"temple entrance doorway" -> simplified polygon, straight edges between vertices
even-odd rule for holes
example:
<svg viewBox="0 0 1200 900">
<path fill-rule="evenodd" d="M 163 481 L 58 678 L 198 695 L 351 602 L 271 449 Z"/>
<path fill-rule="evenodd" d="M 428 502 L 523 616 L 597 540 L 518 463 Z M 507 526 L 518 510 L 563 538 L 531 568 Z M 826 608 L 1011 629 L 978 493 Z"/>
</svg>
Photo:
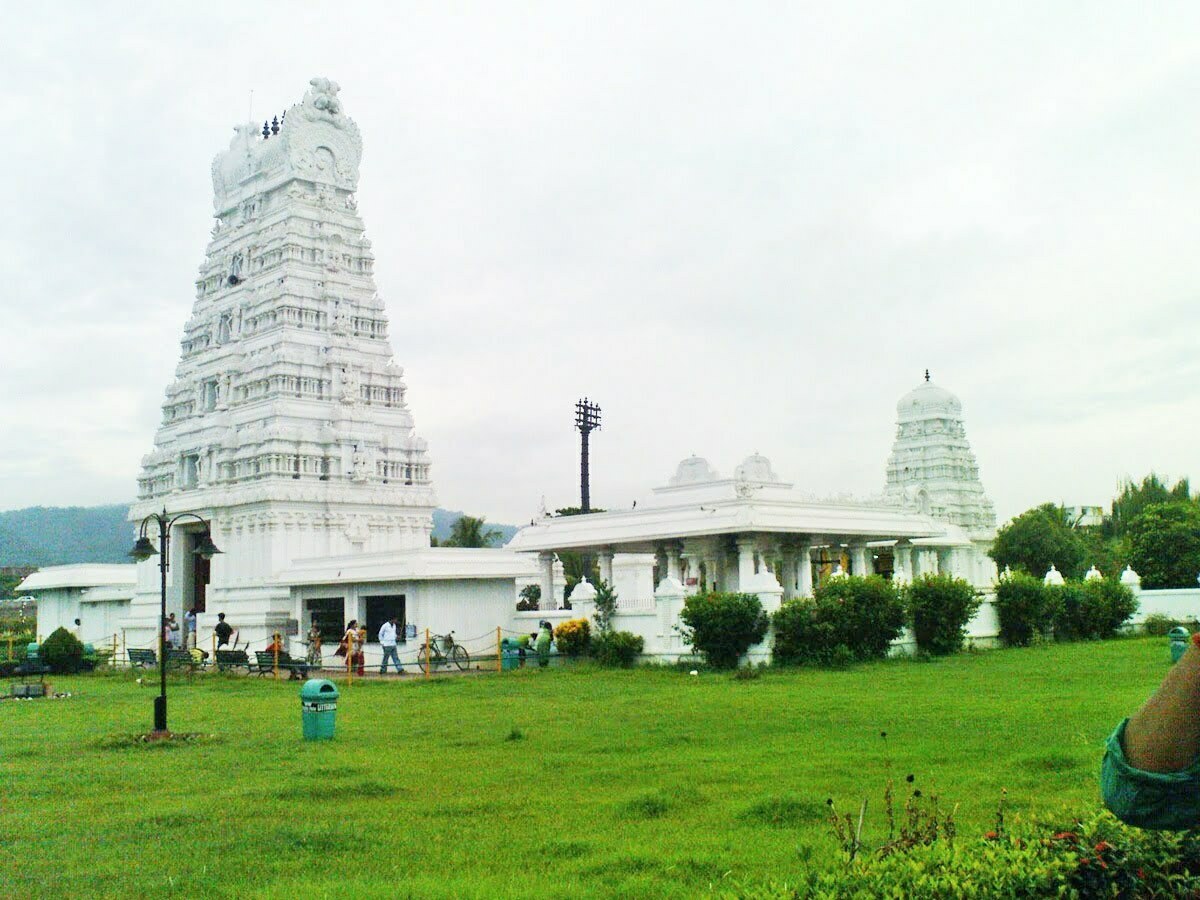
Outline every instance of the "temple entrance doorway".
<svg viewBox="0 0 1200 900">
<path fill-rule="evenodd" d="M 381 626 L 392 617 L 396 617 L 398 624 L 398 642 L 403 643 L 406 639 L 406 620 L 405 616 L 406 598 L 404 594 L 368 596 L 364 598 L 366 625 L 368 635 L 367 640 L 372 643 L 378 641 L 378 633 Z"/>
</svg>

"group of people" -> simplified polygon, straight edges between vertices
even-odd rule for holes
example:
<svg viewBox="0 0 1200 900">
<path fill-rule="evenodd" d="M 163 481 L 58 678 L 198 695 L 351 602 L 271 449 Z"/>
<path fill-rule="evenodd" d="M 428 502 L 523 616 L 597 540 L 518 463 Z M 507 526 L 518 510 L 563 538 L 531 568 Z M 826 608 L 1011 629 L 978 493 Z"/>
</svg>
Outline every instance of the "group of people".
<svg viewBox="0 0 1200 900">
<path fill-rule="evenodd" d="M 335 654 L 348 659 L 347 665 L 359 675 L 365 674 L 365 655 L 364 650 L 368 635 L 367 628 L 359 624 L 358 620 L 352 619 L 348 625 Z M 394 616 L 383 623 L 378 632 L 377 637 L 383 656 L 378 674 L 387 674 L 389 662 L 393 663 L 397 674 L 405 674 L 398 655 L 399 628 L 398 618 Z M 316 649 L 316 664 L 320 665 L 320 630 L 314 624 L 309 633 L 309 654 L 311 663 L 314 645 Z"/>
<path fill-rule="evenodd" d="M 172 649 L 195 649 L 198 645 L 197 618 L 197 611 L 194 607 L 185 612 L 182 627 L 177 619 L 175 613 L 171 613 L 163 625 L 163 644 Z M 214 631 L 218 637 L 218 646 L 225 644 L 232 633 L 232 628 L 224 623 L 224 613 L 218 615 L 219 622 Z"/>
</svg>

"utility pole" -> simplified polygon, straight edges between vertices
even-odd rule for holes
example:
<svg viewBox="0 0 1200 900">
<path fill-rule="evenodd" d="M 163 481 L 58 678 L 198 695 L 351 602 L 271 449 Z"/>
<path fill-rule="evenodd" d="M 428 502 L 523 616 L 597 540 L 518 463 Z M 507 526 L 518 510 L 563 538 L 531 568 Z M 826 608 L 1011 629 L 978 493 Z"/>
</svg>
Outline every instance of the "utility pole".
<svg viewBox="0 0 1200 900">
<path fill-rule="evenodd" d="M 575 423 L 581 434 L 581 513 L 586 514 L 590 512 L 589 464 L 589 436 L 592 430 L 600 429 L 600 417 L 601 409 L 597 404 L 591 403 L 586 397 L 576 403 L 575 410 L 576 414 Z"/>
</svg>

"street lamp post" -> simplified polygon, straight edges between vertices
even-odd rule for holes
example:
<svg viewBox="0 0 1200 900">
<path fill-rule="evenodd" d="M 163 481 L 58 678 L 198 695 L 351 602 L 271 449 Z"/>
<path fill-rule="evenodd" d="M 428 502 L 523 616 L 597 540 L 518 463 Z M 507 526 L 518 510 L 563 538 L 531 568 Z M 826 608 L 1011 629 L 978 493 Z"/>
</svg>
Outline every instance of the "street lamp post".
<svg viewBox="0 0 1200 900">
<path fill-rule="evenodd" d="M 148 559 L 154 555 L 159 554 L 160 582 L 160 619 L 158 627 L 158 639 L 160 678 L 160 693 L 154 703 L 154 732 L 167 732 L 166 654 L 165 633 L 167 620 L 166 603 L 170 528 L 182 519 L 193 519 L 208 528 L 208 523 L 198 515 L 184 512 L 169 518 L 165 507 L 162 512 L 150 514 L 141 522 L 138 539 L 128 555 L 140 562 Z M 199 557 L 209 559 L 221 552 L 212 542 L 210 533 L 206 530 L 194 552 Z M 155 549 L 147 533 L 147 527 L 153 522 L 157 524 L 159 533 L 159 550 Z"/>
</svg>

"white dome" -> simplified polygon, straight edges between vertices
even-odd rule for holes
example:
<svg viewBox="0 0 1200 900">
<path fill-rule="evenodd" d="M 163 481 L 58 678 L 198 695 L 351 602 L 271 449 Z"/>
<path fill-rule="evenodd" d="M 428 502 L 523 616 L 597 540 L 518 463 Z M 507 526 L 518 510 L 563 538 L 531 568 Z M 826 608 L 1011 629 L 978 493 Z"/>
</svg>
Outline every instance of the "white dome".
<svg viewBox="0 0 1200 900">
<path fill-rule="evenodd" d="M 735 478 L 740 481 L 763 482 L 775 482 L 779 481 L 771 466 L 770 460 L 759 454 L 755 453 L 744 460 L 735 470 Z"/>
<path fill-rule="evenodd" d="M 962 409 L 960 400 L 951 392 L 934 384 L 930 381 L 925 381 L 902 397 L 897 405 L 897 414 L 902 421 L 935 416 L 949 416 L 953 418 L 961 418 Z"/>
<path fill-rule="evenodd" d="M 678 464 L 676 474 L 667 482 L 671 486 L 677 486 L 714 481 L 719 478 L 719 473 L 713 469 L 706 459 L 693 455 L 683 460 Z"/>
</svg>

